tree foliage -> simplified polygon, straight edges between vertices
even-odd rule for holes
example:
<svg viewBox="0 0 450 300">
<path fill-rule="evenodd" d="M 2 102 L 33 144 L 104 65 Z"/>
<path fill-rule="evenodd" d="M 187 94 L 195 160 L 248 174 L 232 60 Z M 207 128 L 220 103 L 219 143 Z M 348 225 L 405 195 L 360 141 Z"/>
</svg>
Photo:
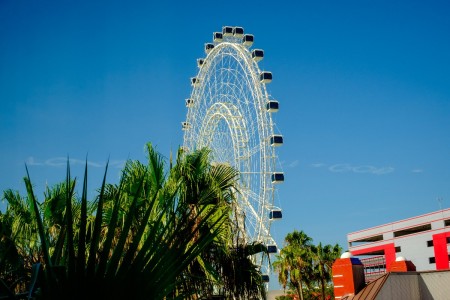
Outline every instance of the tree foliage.
<svg viewBox="0 0 450 300">
<path fill-rule="evenodd" d="M 278 275 L 278 279 L 284 290 L 296 295 L 300 299 L 328 299 L 332 291 L 330 290 L 331 276 L 331 268 L 334 260 L 340 256 L 342 249 L 338 244 L 332 245 L 312 244 L 313 240 L 305 232 L 295 230 L 285 236 L 285 243 L 273 264 L 273 266 Z"/>
<path fill-rule="evenodd" d="M 3 282 L 10 286 L 21 278 L 29 286 L 33 266 L 42 266 L 39 276 L 39 288 L 35 294 L 36 298 L 51 299 L 194 299 L 222 294 L 241 299 L 264 296 L 264 290 L 260 273 L 250 258 L 247 249 L 254 246 L 233 244 L 231 217 L 239 173 L 229 166 L 210 163 L 210 152 L 207 148 L 188 154 L 179 151 L 174 165 L 171 160 L 168 171 L 163 158 L 149 143 L 147 147 L 148 165 L 137 161 L 127 161 L 118 184 L 108 184 L 106 180 L 108 167 L 106 167 L 102 183 L 95 198 L 89 202 L 87 198 L 88 169 L 86 164 L 80 197 L 77 193 L 78 180 L 71 177 L 69 159 L 65 181 L 45 190 L 43 202 L 36 198 L 28 171 L 24 179 L 27 195 L 23 196 L 11 190 L 5 191 L 3 196 L 8 204 L 5 214 L 0 215 L 1 244 L 0 259 L 0 274 Z M 17 293 L 23 286 L 13 287 Z"/>
</svg>

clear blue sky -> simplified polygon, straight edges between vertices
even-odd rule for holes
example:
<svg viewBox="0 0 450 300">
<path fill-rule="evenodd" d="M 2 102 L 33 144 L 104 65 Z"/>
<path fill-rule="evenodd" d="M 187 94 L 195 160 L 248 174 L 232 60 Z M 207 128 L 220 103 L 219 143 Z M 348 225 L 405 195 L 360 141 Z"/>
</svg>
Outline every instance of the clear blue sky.
<svg viewBox="0 0 450 300">
<path fill-rule="evenodd" d="M 83 162 L 87 155 L 90 162 L 90 189 L 98 188 L 106 159 L 111 161 L 110 181 L 117 181 L 121 163 L 128 158 L 145 161 L 144 145 L 151 141 L 166 156 L 182 144 L 181 124 L 186 114 L 185 100 L 191 93 L 190 78 L 197 73 L 196 59 L 204 56 L 203 46 L 223 25 L 240 26 L 255 36 L 254 48 L 264 49 L 266 55 L 259 67 L 273 73 L 274 79 L 267 87 L 272 97 L 281 103 L 275 121 L 286 142 L 278 153 L 286 178 L 277 195 L 285 217 L 273 226 L 273 233 L 280 244 L 287 233 L 296 229 L 305 231 L 315 242 L 338 243 L 346 248 L 346 233 L 437 210 L 450 205 L 450 7 L 449 1 L 249 1 L 241 3 L 231 1 L 50 1 L 0 0 L 0 191 L 9 188 L 23 191 L 24 163 L 28 164 L 31 177 L 40 198 L 46 183 L 51 184 L 64 180 L 66 156 L 72 158 L 72 172 L 81 178 Z"/>
</svg>

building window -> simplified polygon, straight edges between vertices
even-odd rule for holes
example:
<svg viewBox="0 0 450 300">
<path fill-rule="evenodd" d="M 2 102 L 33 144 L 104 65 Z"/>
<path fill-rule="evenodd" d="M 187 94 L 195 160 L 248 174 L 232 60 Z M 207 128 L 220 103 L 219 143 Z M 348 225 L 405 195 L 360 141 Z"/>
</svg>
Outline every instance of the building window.
<svg viewBox="0 0 450 300">
<path fill-rule="evenodd" d="M 446 240 L 447 244 L 449 244 L 450 242 L 450 237 L 447 237 Z"/>
<path fill-rule="evenodd" d="M 395 246 L 395 251 L 396 253 L 401 252 L 401 248 L 402 247 L 398 246 L 396 248 Z"/>
<path fill-rule="evenodd" d="M 428 242 L 427 240 L 427 247 L 433 247 L 433 240 L 429 240 Z"/>
<path fill-rule="evenodd" d="M 446 226 L 450 226 L 450 219 L 446 219 L 448 220 L 444 220 L 444 225 Z"/>
<path fill-rule="evenodd" d="M 407 228 L 394 232 L 394 237 L 400 237 L 406 235 L 412 234 L 425 231 L 431 230 L 431 224 L 427 224 L 418 226 L 415 227 Z"/>
<path fill-rule="evenodd" d="M 360 245 L 375 242 L 384 240 L 383 239 L 383 235 L 376 235 L 378 236 L 374 236 L 362 238 L 358 240 L 354 240 L 349 242 L 350 246 L 356 246 Z"/>
<path fill-rule="evenodd" d="M 435 257 L 429 257 L 429 262 L 430 264 L 434 264 L 435 262 Z"/>
</svg>

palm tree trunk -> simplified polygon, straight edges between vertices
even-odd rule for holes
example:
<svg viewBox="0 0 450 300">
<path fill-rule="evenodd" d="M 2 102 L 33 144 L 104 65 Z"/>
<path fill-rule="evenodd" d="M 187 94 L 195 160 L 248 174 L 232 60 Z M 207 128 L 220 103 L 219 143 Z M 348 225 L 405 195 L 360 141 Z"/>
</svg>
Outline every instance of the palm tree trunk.
<svg viewBox="0 0 450 300">
<path fill-rule="evenodd" d="M 303 291 L 303 285 L 301 280 L 300 279 L 299 284 L 298 292 L 300 299 L 300 300 L 304 300 Z"/>
<path fill-rule="evenodd" d="M 321 283 L 321 288 L 322 296 L 322 300 L 325 300 L 325 281 L 322 275 L 320 279 Z"/>
</svg>

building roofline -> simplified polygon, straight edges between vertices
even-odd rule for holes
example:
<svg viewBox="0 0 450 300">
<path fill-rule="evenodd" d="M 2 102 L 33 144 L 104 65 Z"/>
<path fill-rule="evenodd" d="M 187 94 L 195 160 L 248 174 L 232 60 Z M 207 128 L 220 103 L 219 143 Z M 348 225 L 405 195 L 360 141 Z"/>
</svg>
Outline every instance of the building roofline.
<svg viewBox="0 0 450 300">
<path fill-rule="evenodd" d="M 446 269 L 444 270 L 435 270 L 419 271 L 397 272 L 389 272 L 370 282 L 366 284 L 366 286 L 362 289 L 355 295 L 345 296 L 340 299 L 342 300 L 371 300 L 375 299 L 383 287 L 389 276 L 408 276 L 412 275 L 419 276 L 422 274 L 433 273 L 441 273 L 450 272 L 450 269 Z"/>
<path fill-rule="evenodd" d="M 443 209 L 436 211 L 420 215 L 396 221 L 387 223 L 364 229 L 348 233 L 347 236 L 375 229 L 382 227 L 396 224 L 424 217 L 441 213 L 446 213 L 446 212 L 450 213 L 450 208 L 445 208 L 447 209 Z"/>
</svg>

